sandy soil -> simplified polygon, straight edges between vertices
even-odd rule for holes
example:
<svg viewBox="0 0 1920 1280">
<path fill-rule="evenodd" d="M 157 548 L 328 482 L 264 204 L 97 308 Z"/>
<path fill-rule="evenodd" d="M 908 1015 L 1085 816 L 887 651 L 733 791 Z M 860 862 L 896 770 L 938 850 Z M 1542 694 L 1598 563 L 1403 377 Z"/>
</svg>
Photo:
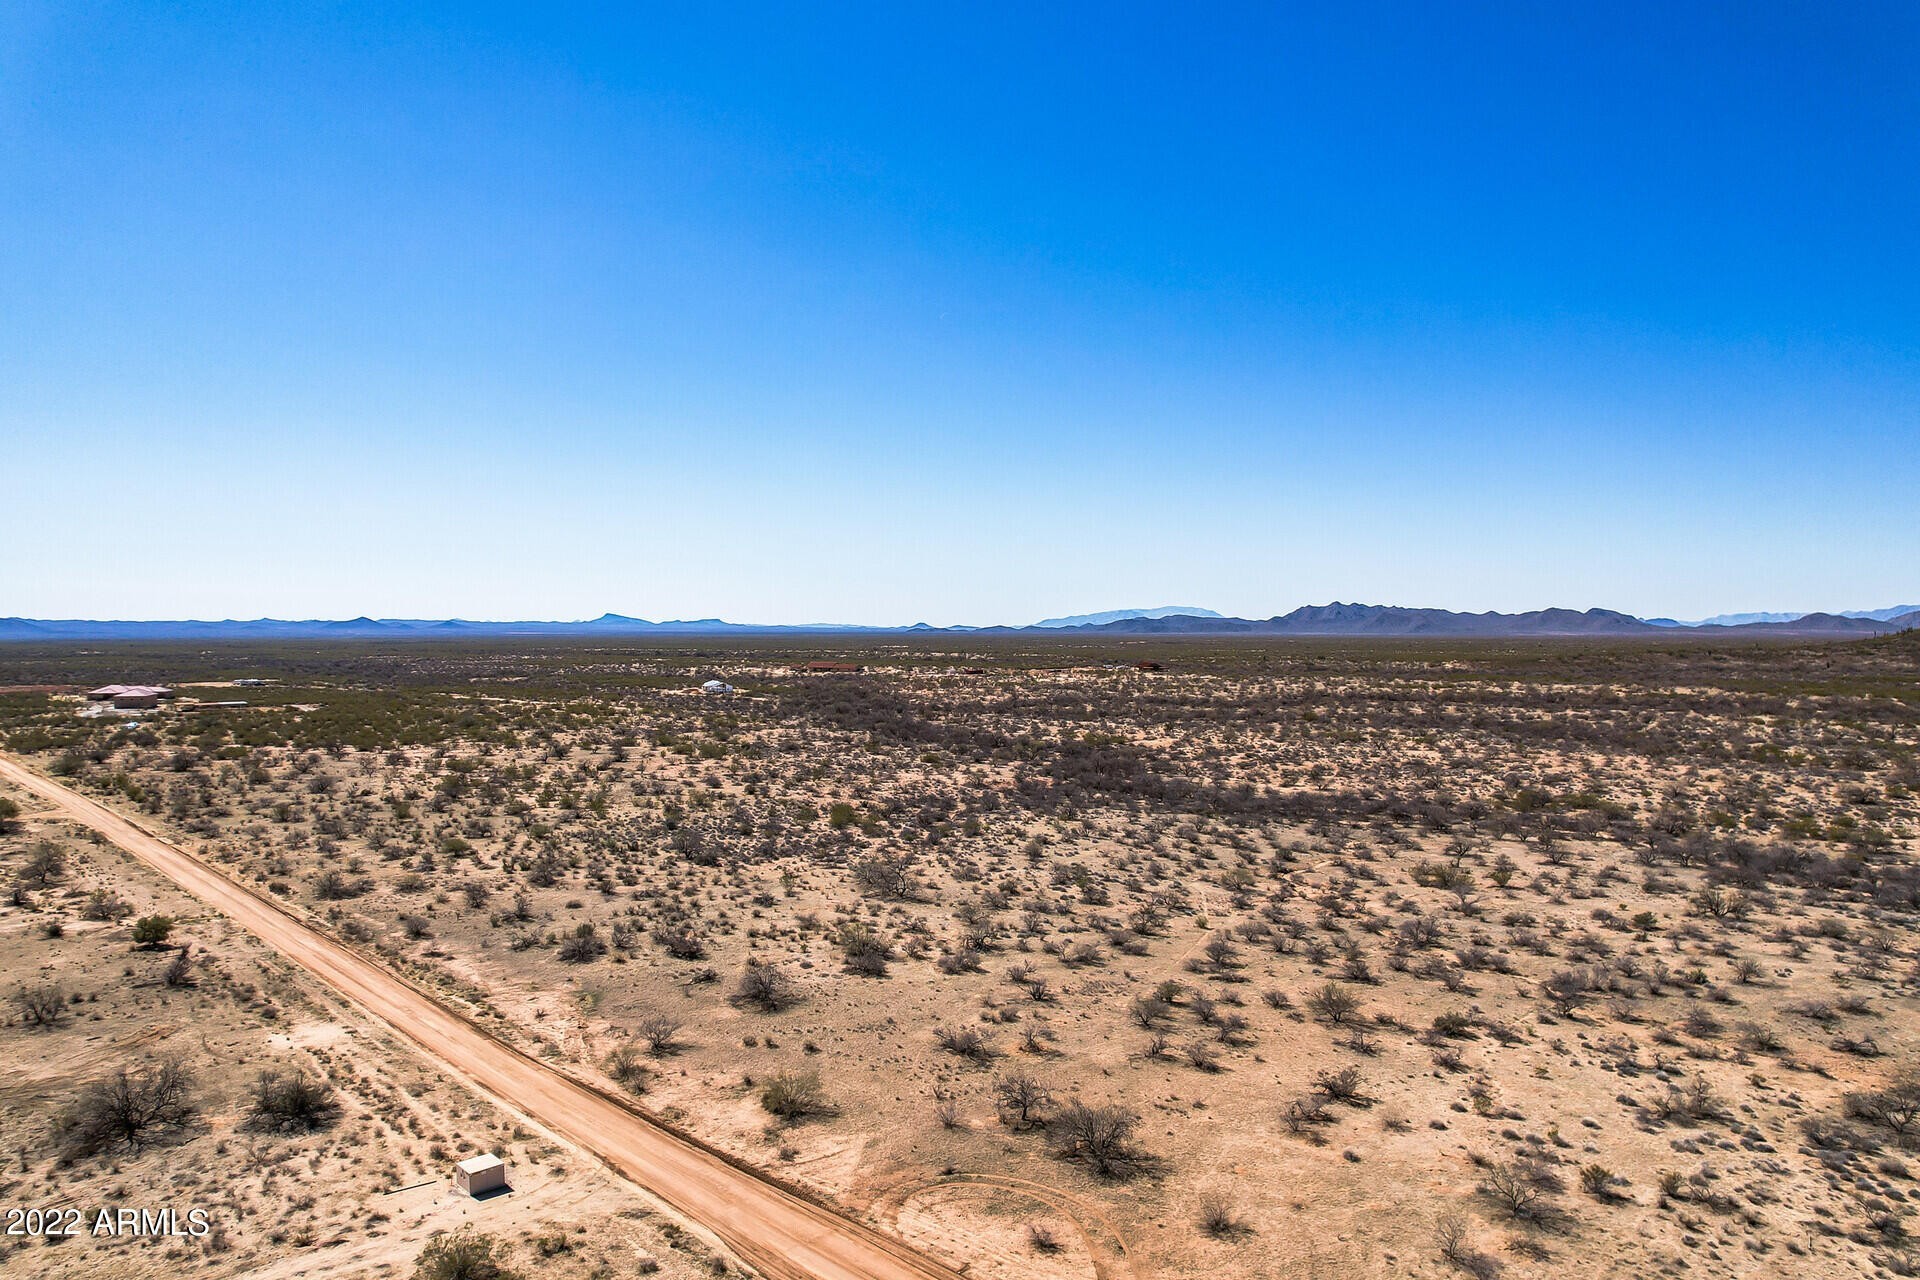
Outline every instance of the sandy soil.
<svg viewBox="0 0 1920 1280">
<path fill-rule="evenodd" d="M 716 1235 L 765 1276 L 829 1280 L 950 1280 L 959 1273 L 860 1224 L 784 1190 L 657 1126 L 633 1109 L 547 1067 L 494 1038 L 405 980 L 306 926 L 274 904 L 112 811 L 10 761 L 0 758 L 0 777 L 116 843 L 313 974 L 461 1077 L 515 1111 L 566 1136 Z"/>
</svg>

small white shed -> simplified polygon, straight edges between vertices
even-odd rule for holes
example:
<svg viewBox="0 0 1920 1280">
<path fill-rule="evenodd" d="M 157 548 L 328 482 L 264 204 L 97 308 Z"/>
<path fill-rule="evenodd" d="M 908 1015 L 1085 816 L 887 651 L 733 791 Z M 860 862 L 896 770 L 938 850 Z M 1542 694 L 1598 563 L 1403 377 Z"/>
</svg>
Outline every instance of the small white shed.
<svg viewBox="0 0 1920 1280">
<path fill-rule="evenodd" d="M 484 1154 L 456 1163 L 456 1184 L 461 1191 L 472 1196 L 507 1188 L 506 1171 L 507 1167 L 502 1160 L 491 1154 Z"/>
<path fill-rule="evenodd" d="M 701 687 L 704 693 L 711 694 L 730 694 L 736 691 L 733 686 L 721 680 L 716 679 L 705 682 Z"/>
</svg>

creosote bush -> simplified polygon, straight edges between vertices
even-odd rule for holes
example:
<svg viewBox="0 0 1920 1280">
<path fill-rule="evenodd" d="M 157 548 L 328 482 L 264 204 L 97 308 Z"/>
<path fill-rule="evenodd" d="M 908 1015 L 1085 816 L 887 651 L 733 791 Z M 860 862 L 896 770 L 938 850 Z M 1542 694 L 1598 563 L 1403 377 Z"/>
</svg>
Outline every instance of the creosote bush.
<svg viewBox="0 0 1920 1280">
<path fill-rule="evenodd" d="M 493 1237 L 467 1227 L 455 1232 L 437 1236 L 426 1245 L 416 1263 L 413 1280 L 518 1280 L 517 1274 L 504 1263 L 505 1247 Z"/>
<path fill-rule="evenodd" d="M 299 1070 L 288 1072 L 269 1070 L 260 1072 L 254 1084 L 250 1104 L 250 1120 L 253 1127 L 271 1132 L 288 1133 L 309 1132 L 330 1126 L 339 1114 L 339 1106 L 330 1083 Z"/>
<path fill-rule="evenodd" d="M 826 1096 L 818 1071 L 793 1072 L 782 1071 L 766 1082 L 761 1091 L 761 1105 L 771 1114 L 784 1120 L 797 1120 L 809 1117 L 833 1115 L 837 1109 Z"/>
</svg>

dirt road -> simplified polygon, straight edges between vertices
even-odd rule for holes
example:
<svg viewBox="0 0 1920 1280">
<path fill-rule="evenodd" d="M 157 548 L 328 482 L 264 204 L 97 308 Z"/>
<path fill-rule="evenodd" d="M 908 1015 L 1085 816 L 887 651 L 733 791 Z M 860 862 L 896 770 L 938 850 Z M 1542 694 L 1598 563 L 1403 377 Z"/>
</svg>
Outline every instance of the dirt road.
<svg viewBox="0 0 1920 1280">
<path fill-rule="evenodd" d="M 763 1275 L 783 1280 L 958 1280 L 961 1273 L 849 1217 L 813 1204 L 654 1122 L 622 1101 L 585 1086 L 490 1035 L 417 986 L 306 924 L 281 906 L 117 813 L 6 758 L 0 758 L 0 777 L 51 803 L 62 815 L 89 827 L 245 928 L 382 1021 L 430 1058 L 510 1109 L 563 1135 L 714 1234 Z"/>
</svg>

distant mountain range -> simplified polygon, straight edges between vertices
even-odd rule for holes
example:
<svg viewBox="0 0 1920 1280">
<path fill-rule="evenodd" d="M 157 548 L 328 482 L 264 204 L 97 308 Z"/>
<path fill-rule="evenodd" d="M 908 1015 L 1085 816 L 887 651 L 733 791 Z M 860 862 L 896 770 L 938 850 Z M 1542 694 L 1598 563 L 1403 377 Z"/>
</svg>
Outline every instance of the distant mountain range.
<svg viewBox="0 0 1920 1280">
<path fill-rule="evenodd" d="M 1040 629 L 1058 629 L 1088 626 L 1099 626 L 1117 622 L 1140 619 L 1157 619 L 1175 616 L 1215 619 L 1223 616 L 1215 611 L 1190 606 L 1163 606 L 1149 609 L 1129 609 L 1046 619 L 1032 625 Z"/>
<path fill-rule="evenodd" d="M 1828 636 L 1870 635 L 1920 626 L 1920 610 L 1911 610 L 1886 620 L 1818 613 L 1777 621 L 1727 625 L 1656 623 L 1606 609 L 1573 610 L 1556 608 L 1517 613 L 1465 613 L 1446 610 L 1338 603 L 1322 606 L 1307 606 L 1264 620 L 1178 616 L 1128 619 L 1074 630 L 1122 634 L 1226 634 L 1313 636 L 1550 637 L 1658 635 L 1681 628 L 1690 633 Z"/>
<path fill-rule="evenodd" d="M 610 613 L 589 621 L 487 621 L 353 618 L 348 620 L 103 621 L 0 618 L 0 641 L 243 640 L 354 638 L 417 639 L 510 636 L 635 637 L 689 635 L 846 635 L 940 633 L 966 634 L 1199 635 L 1471 637 L 1534 637 L 1657 636 L 1682 630 L 1701 635 L 1862 636 L 1920 628 L 1920 606 L 1842 614 L 1732 615 L 1697 623 L 1642 619 L 1608 609 L 1577 610 L 1554 608 L 1518 613 L 1477 613 L 1334 602 L 1260 620 L 1226 617 L 1212 611 L 1173 607 L 1116 611 L 1051 619 L 1026 627 L 879 627 L 836 624 L 738 624 L 716 619 L 656 621 Z"/>
<path fill-rule="evenodd" d="M 1816 615 L 1787 612 L 1726 613 L 1697 621 L 1678 621 L 1667 618 L 1650 618 L 1642 620 L 1661 627 L 1739 626 L 1758 623 L 1777 623 L 1796 622 L 1803 618 Z M 1843 611 L 1836 616 L 1856 620 L 1888 621 L 1909 614 L 1920 612 L 1920 605 L 1902 605 L 1873 610 Z"/>
</svg>

